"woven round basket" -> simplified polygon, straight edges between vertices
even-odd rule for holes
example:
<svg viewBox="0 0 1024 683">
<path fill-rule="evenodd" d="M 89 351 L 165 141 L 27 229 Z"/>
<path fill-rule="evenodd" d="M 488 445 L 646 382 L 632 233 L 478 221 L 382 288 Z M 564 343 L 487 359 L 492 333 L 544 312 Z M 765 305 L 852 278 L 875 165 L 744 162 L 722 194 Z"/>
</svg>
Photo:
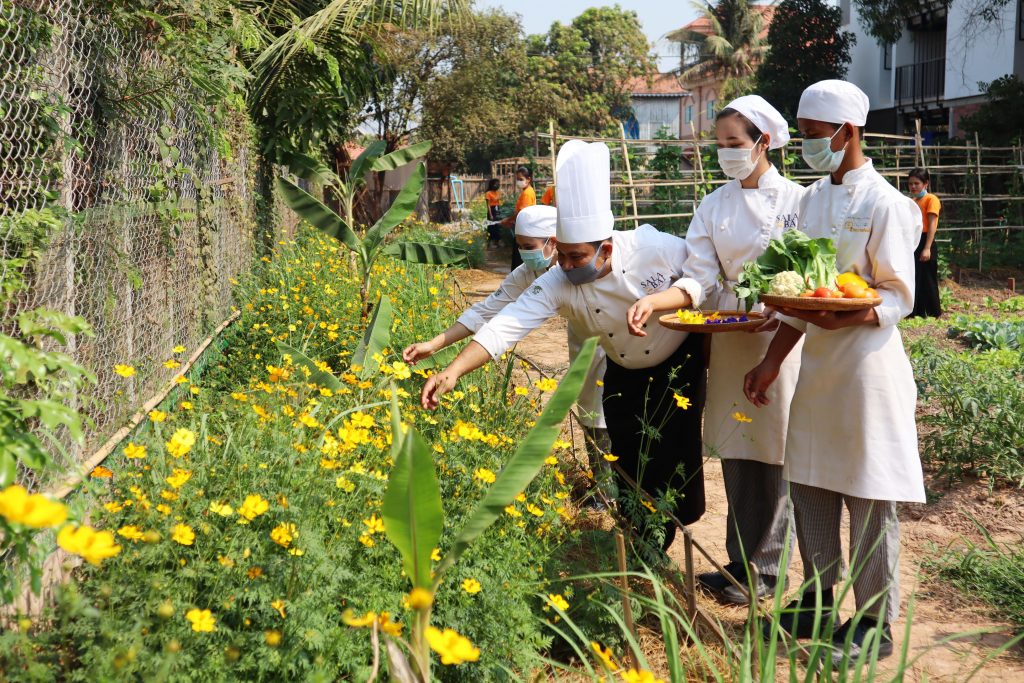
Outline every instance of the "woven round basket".
<svg viewBox="0 0 1024 683">
<path fill-rule="evenodd" d="M 832 298 L 775 296 L 763 294 L 759 296 L 759 300 L 766 305 L 775 307 L 814 311 L 850 311 L 861 310 L 877 306 L 882 303 L 882 298 Z"/>
<path fill-rule="evenodd" d="M 681 323 L 675 313 L 663 315 L 659 318 L 659 323 L 666 328 L 684 332 L 703 334 L 742 331 L 756 327 L 762 323 L 765 318 L 764 314 L 756 312 L 748 312 L 736 310 L 722 310 L 705 313 L 706 317 L 716 313 L 721 318 L 745 316 L 749 319 L 745 322 L 689 324 Z"/>
</svg>

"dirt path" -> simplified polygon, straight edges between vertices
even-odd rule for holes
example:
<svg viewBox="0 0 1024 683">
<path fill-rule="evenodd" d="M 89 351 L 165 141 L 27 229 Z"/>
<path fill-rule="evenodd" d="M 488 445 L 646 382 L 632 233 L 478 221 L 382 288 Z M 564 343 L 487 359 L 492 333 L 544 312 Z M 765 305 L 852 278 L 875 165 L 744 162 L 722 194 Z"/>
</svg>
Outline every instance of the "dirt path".
<svg viewBox="0 0 1024 683">
<path fill-rule="evenodd" d="M 1019 540 L 1024 527 L 1024 494 L 1013 489 L 990 495 L 986 484 L 975 482 L 954 487 L 933 504 L 904 506 L 900 513 L 903 547 L 901 559 L 902 617 L 893 627 L 898 648 L 903 638 L 908 597 L 913 597 L 914 609 L 909 659 L 917 658 L 907 681 L 965 681 L 992 650 L 1008 640 L 1013 628 L 1007 623 L 991 616 L 987 607 L 942 582 L 928 579 L 919 569 L 923 561 L 938 556 L 948 545 L 966 537 L 977 543 L 982 540 L 968 514 L 974 517 L 1002 541 Z M 722 562 L 726 560 L 724 545 L 727 510 L 719 462 L 712 460 L 705 466 L 707 514 L 692 528 L 696 539 Z M 564 320 L 558 317 L 544 324 L 519 344 L 516 351 L 549 374 L 561 374 L 568 366 Z M 495 290 L 509 270 L 504 250 L 500 253 L 490 252 L 483 270 L 463 270 L 455 275 L 468 298 L 475 301 Z M 983 665 L 971 680 L 998 683 L 1024 680 L 1024 649 L 1019 647 Z M 700 604 L 725 624 L 739 628 L 745 617 L 745 609 L 720 604 L 706 595 Z M 800 559 L 797 552 L 789 571 L 790 586 L 798 586 L 801 581 Z M 668 552 L 682 566 L 684 549 L 678 540 Z M 713 569 L 698 555 L 697 572 Z M 844 615 L 852 613 L 852 596 L 844 608 Z M 882 662 L 882 672 L 894 658 Z M 957 634 L 973 634 L 949 640 Z M 844 539 L 848 535 L 844 520 Z"/>
</svg>

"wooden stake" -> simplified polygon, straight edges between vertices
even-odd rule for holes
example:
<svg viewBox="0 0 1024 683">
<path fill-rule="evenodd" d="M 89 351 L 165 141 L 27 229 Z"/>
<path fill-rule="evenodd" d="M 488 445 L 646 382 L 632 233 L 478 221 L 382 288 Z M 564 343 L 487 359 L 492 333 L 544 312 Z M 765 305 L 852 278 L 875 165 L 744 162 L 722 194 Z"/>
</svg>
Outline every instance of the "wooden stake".
<svg viewBox="0 0 1024 683">
<path fill-rule="evenodd" d="M 148 412 L 156 408 L 177 385 L 172 379 L 164 388 L 146 402 L 132 417 L 127 424 L 119 429 L 91 456 L 83 464 L 81 470 L 76 473 L 59 488 L 47 494 L 57 499 L 63 499 L 80 485 L 85 476 L 108 457 L 124 438 L 130 435 L 146 417 Z M 240 316 L 240 311 L 236 311 L 220 324 L 197 348 L 189 358 L 181 367 L 175 377 L 184 376 L 212 342 L 223 330 Z"/>
<path fill-rule="evenodd" d="M 697 169 L 699 177 L 699 185 L 703 186 L 705 179 L 703 167 L 702 156 L 701 149 L 697 139 L 696 130 L 691 120 L 690 124 L 691 130 L 691 134 L 693 138 Z M 695 210 L 698 199 L 698 185 L 694 184 L 694 194 Z"/>
<path fill-rule="evenodd" d="M 983 185 L 981 171 L 981 149 L 977 132 L 975 132 L 974 137 L 976 156 L 975 160 L 976 164 L 975 169 L 977 180 L 978 225 L 979 229 L 984 226 L 984 210 Z M 978 230 L 978 270 L 982 272 L 983 264 L 983 243 L 984 231 Z"/>
<path fill-rule="evenodd" d="M 918 117 L 915 121 L 915 128 L 916 130 L 914 139 L 915 141 L 915 157 L 917 165 L 922 168 L 925 168 L 923 145 L 923 141 L 921 131 L 921 121 Z"/>
<path fill-rule="evenodd" d="M 552 176 L 552 187 L 555 187 L 555 202 L 557 207 L 557 192 L 555 172 L 557 153 L 557 139 L 554 120 L 549 120 L 550 148 L 551 178 Z"/>
<path fill-rule="evenodd" d="M 621 139 L 621 143 L 630 194 L 632 203 L 634 228 L 639 228 L 639 216 L 635 189 L 629 156 L 624 128 L 624 124 L 620 120 L 619 124 Z"/>
<path fill-rule="evenodd" d="M 615 538 L 617 552 L 618 570 L 620 574 L 620 588 L 626 625 L 635 642 L 639 642 L 629 597 L 629 587 L 627 571 L 624 537 L 622 531 L 616 531 Z M 627 652 L 632 668 L 637 669 L 639 665 L 636 655 L 631 648 Z"/>
</svg>

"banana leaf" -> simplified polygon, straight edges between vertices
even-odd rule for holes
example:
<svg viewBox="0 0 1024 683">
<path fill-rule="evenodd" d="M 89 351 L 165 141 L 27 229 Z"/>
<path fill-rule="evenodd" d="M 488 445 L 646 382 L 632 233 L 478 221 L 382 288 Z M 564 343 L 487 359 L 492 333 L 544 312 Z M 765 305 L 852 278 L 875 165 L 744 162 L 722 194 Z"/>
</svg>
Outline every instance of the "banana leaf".
<svg viewBox="0 0 1024 683">
<path fill-rule="evenodd" d="M 386 143 L 382 140 L 375 140 L 363 150 L 352 163 L 348 174 L 349 182 L 354 183 L 360 183 L 365 182 L 364 176 L 368 170 L 371 170 L 372 166 L 386 148 Z"/>
<path fill-rule="evenodd" d="M 287 205 L 301 217 L 329 236 L 338 240 L 350 249 L 358 253 L 361 252 L 362 244 L 358 237 L 339 215 L 317 199 L 288 179 L 278 177 L 278 187 Z"/>
<path fill-rule="evenodd" d="M 282 342 L 277 341 L 276 345 L 282 356 L 287 354 L 291 357 L 293 365 L 299 368 L 307 368 L 310 372 L 309 381 L 318 385 L 335 391 L 340 390 L 343 386 L 340 380 L 332 374 L 320 369 L 313 360 L 309 358 L 306 354 Z"/>
<path fill-rule="evenodd" d="M 317 184 L 337 187 L 341 184 L 341 180 L 334 171 L 321 160 L 299 153 L 289 153 L 285 160 L 290 171 L 298 177 Z"/>
<path fill-rule="evenodd" d="M 414 263 L 436 265 L 447 265 L 468 262 L 468 252 L 463 249 L 441 245 L 426 243 L 402 241 L 394 243 L 385 248 L 383 253 L 401 260 Z"/>
<path fill-rule="evenodd" d="M 377 368 L 368 367 L 375 354 L 379 353 L 391 343 L 391 328 L 394 316 L 392 304 L 386 295 L 381 295 L 375 307 L 373 316 L 365 331 L 363 337 L 352 356 L 352 364 L 362 366 L 360 373 L 360 379 L 366 379 L 372 375 Z"/>
<path fill-rule="evenodd" d="M 368 254 L 373 254 L 384 239 L 396 226 L 407 218 L 415 209 L 419 201 L 426 176 L 426 168 L 424 164 L 420 163 L 407 181 L 387 212 L 371 227 L 367 231 L 363 239 L 363 243 Z"/>
<path fill-rule="evenodd" d="M 401 149 L 396 150 L 390 153 L 380 157 L 373 162 L 370 168 L 371 171 L 387 171 L 396 169 L 426 155 L 430 150 L 432 145 L 432 141 L 424 141 Z"/>
</svg>

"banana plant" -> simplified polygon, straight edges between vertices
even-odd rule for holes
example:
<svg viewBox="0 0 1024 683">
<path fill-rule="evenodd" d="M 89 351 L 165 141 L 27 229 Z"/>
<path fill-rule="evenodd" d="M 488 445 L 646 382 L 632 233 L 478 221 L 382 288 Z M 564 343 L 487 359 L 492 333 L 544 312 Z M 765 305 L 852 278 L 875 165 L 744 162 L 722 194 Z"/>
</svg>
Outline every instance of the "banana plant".
<svg viewBox="0 0 1024 683">
<path fill-rule="evenodd" d="M 408 646 L 412 667 L 421 682 L 430 681 L 430 654 L 425 632 L 429 628 L 432 600 L 446 573 L 528 485 L 540 470 L 562 428 L 563 422 L 581 390 L 596 349 L 596 337 L 587 340 L 532 428 L 456 535 L 451 547 L 436 568 L 431 569 L 431 554 L 442 535 L 444 520 L 439 487 L 430 448 L 412 425 L 402 425 L 396 398 L 392 403 L 392 456 L 394 463 L 383 500 L 381 512 L 387 537 L 400 552 L 406 574 L 412 583 L 413 591 L 431 596 L 430 600 L 410 601 L 416 613 Z M 394 661 L 396 649 L 388 648 L 388 657 Z"/>
<path fill-rule="evenodd" d="M 420 159 L 430 151 L 431 141 L 421 142 L 384 155 L 384 142 L 378 140 L 367 147 L 354 161 L 343 179 L 320 161 L 303 155 L 292 155 L 288 160 L 291 171 L 300 178 L 322 186 L 338 198 L 342 213 L 336 212 L 288 178 L 278 177 L 278 188 L 287 205 L 301 217 L 326 234 L 336 239 L 355 254 L 361 279 L 360 297 L 364 319 L 370 313 L 369 295 L 372 267 L 381 254 L 385 253 L 410 262 L 448 264 L 465 261 L 467 256 L 464 250 L 414 243 L 396 243 L 411 245 L 407 247 L 393 245 L 385 250 L 384 243 L 389 234 L 413 212 L 418 204 L 426 177 L 426 165 Z M 393 170 L 414 162 L 418 165 L 388 210 L 371 226 L 364 231 L 357 230 L 354 214 L 356 201 L 365 186 L 367 173 Z"/>
</svg>

